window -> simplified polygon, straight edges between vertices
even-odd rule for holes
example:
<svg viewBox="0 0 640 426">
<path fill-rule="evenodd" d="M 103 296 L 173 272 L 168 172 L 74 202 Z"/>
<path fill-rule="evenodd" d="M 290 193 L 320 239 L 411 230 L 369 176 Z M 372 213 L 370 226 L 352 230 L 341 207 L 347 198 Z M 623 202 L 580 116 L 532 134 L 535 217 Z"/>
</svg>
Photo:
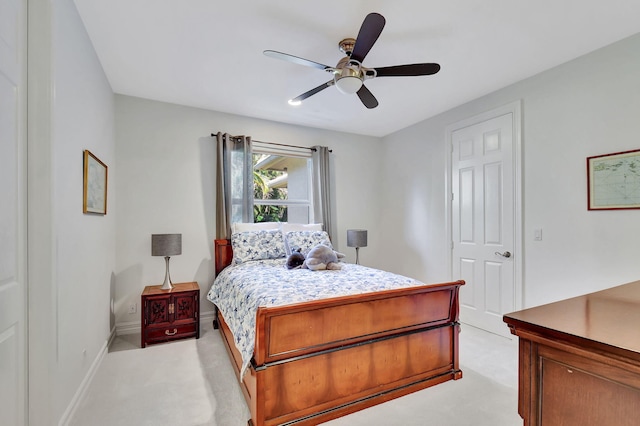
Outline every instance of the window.
<svg viewBox="0 0 640 426">
<path fill-rule="evenodd" d="M 312 166 L 311 153 L 308 149 L 286 148 L 277 147 L 273 145 L 254 142 L 253 147 L 253 159 L 254 195 L 253 204 L 254 222 L 273 222 L 313 223 L 312 173 Z"/>
</svg>

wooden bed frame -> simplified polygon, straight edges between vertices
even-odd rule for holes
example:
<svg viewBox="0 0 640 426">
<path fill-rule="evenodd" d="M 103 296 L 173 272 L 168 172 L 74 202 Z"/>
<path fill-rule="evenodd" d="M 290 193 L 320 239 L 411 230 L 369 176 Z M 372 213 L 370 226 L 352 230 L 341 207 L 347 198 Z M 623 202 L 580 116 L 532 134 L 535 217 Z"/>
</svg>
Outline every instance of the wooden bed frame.
<svg viewBox="0 0 640 426">
<path fill-rule="evenodd" d="M 360 295 L 341 297 L 276 307 L 262 307 L 257 310 L 255 348 L 252 363 L 241 382 L 241 387 L 251 412 L 250 426 L 285 425 L 315 425 L 452 379 L 457 380 L 463 376 L 458 363 L 458 336 L 460 329 L 458 321 L 458 292 L 464 280 Z M 217 310 L 213 328 L 219 328 L 238 377 L 242 362 L 230 330 L 221 314 Z M 214 240 L 216 275 L 232 261 L 232 250 L 229 240 Z"/>
</svg>

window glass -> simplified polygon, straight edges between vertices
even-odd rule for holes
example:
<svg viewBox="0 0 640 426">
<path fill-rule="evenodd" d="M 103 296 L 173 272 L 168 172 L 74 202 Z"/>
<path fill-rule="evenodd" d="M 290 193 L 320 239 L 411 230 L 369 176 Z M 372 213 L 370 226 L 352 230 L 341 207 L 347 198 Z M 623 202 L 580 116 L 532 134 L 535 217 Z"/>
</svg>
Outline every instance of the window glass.
<svg viewBox="0 0 640 426">
<path fill-rule="evenodd" d="M 254 222 L 275 222 L 310 223 L 312 219 L 311 174 L 311 159 L 307 157 L 293 156 L 263 152 L 253 153 L 254 191 Z"/>
</svg>

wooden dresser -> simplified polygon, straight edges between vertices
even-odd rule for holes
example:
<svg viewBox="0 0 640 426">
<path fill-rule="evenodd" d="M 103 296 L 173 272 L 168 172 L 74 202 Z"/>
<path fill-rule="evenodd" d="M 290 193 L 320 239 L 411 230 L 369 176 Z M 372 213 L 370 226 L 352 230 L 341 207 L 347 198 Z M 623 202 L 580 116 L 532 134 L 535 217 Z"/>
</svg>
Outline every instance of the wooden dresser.
<svg viewBox="0 0 640 426">
<path fill-rule="evenodd" d="M 141 313 L 142 317 L 141 344 L 142 349 L 148 344 L 165 342 L 185 338 L 194 337 L 199 338 L 199 298 L 200 290 L 197 282 L 173 284 L 173 290 L 162 290 L 160 285 L 145 287 L 141 297 Z"/>
<path fill-rule="evenodd" d="M 518 410 L 526 426 L 611 426 L 640 425 L 640 281 L 630 283 L 602 291 L 505 315 L 504 319 L 513 333 L 519 337 L 519 397 Z"/>
</svg>

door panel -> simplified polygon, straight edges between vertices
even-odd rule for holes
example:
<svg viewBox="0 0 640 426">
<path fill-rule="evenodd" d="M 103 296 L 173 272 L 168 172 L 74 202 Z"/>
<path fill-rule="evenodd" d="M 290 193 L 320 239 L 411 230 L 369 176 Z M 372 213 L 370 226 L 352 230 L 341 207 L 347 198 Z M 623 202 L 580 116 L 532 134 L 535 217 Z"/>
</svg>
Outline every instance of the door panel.
<svg viewBox="0 0 640 426">
<path fill-rule="evenodd" d="M 502 224 L 503 220 L 502 213 L 502 164 L 498 163 L 484 165 L 484 176 L 485 180 L 484 185 L 485 192 L 484 203 L 484 236 L 485 234 L 484 243 L 498 245 L 502 244 Z"/>
<path fill-rule="evenodd" d="M 25 253 L 26 229 L 26 180 L 24 176 L 25 153 L 24 108 L 25 91 L 23 84 L 24 74 L 23 61 L 25 50 L 25 2 L 20 0 L 0 0 L 0 199 L 3 203 L 0 212 L 0 414 L 2 425 L 18 426 L 26 423 L 26 278 L 26 257 Z"/>
<path fill-rule="evenodd" d="M 468 281 L 466 281 L 464 292 L 460 291 L 460 305 L 466 307 L 466 309 L 476 309 L 476 297 L 475 292 L 476 286 L 470 286 Z M 460 258 L 459 263 L 458 276 L 462 279 L 470 279 L 475 276 L 475 269 L 476 263 L 474 259 L 468 259 Z"/>
<path fill-rule="evenodd" d="M 453 278 L 463 278 L 467 283 L 461 290 L 461 321 L 498 334 L 509 336 L 508 329 L 502 321 L 502 314 L 515 310 L 514 295 L 515 282 L 513 256 L 506 257 L 499 254 L 514 251 L 514 196 L 512 147 L 513 143 L 513 113 L 508 113 L 455 130 L 451 133 L 452 151 L 451 173 L 452 179 L 452 233 L 453 247 L 452 252 Z"/>
<path fill-rule="evenodd" d="M 485 308 L 487 313 L 501 316 L 502 307 L 499 305 L 502 298 L 501 290 L 503 286 L 503 269 L 501 263 L 493 262 L 487 262 L 485 268 L 485 273 L 484 282 L 486 283 L 485 296 Z"/>
<path fill-rule="evenodd" d="M 460 207 L 459 213 L 460 241 L 467 243 L 473 243 L 475 238 L 474 225 L 474 205 L 473 201 L 474 197 L 474 169 L 464 169 L 460 171 L 460 185 L 459 189 Z"/>
</svg>

